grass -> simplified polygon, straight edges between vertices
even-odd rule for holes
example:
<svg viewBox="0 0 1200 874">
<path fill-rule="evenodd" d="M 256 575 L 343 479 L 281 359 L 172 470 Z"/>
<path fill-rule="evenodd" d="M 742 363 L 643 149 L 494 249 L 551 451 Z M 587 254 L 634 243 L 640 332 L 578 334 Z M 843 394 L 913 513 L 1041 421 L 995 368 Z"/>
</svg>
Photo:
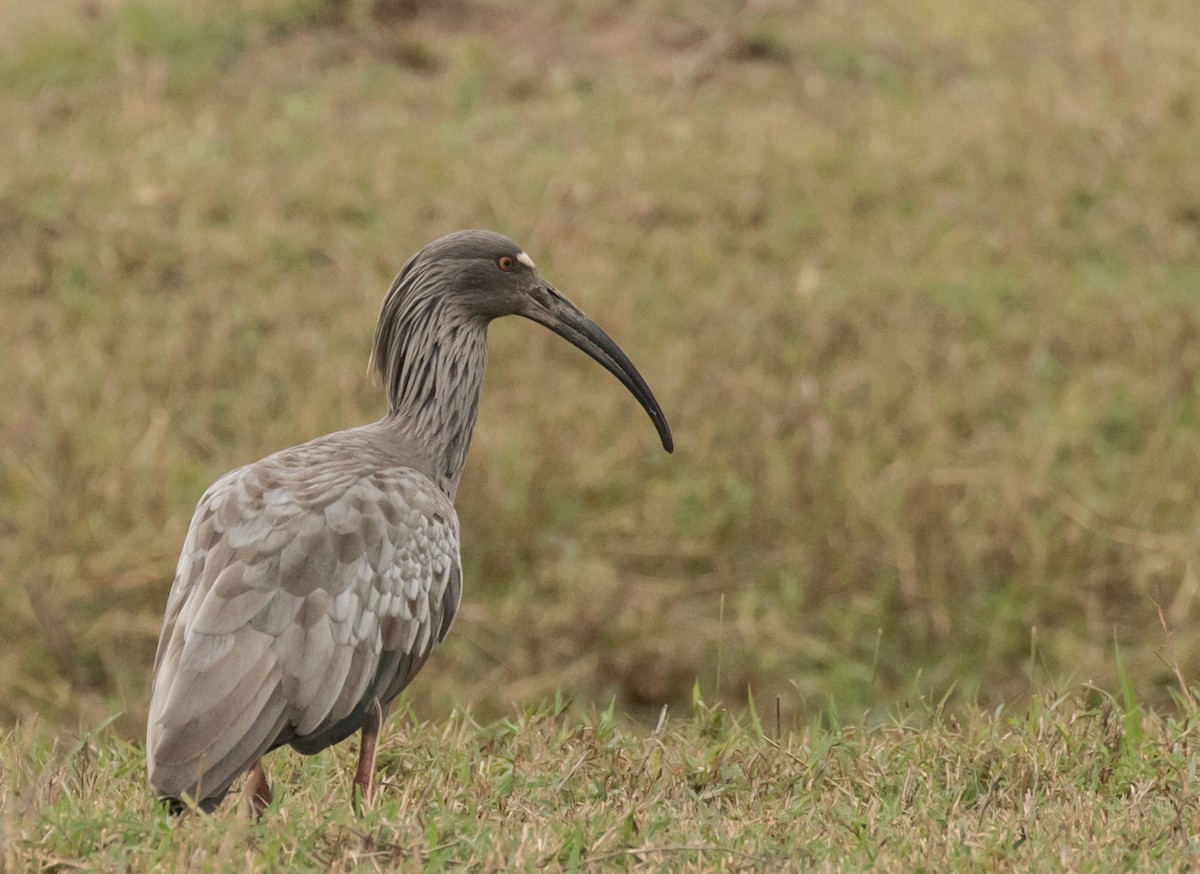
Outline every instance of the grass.
<svg viewBox="0 0 1200 874">
<path fill-rule="evenodd" d="M 587 0 L 536 6 L 496 0 L 444 4 L 252 0 L 0 3 L 0 397 L 0 725 L 14 727 L 4 754 L 55 781 L 65 727 L 115 720 L 92 744 L 129 780 L 123 808 L 133 807 L 136 751 L 159 620 L 189 516 L 204 487 L 223 472 L 278 448 L 381 415 L 381 390 L 363 375 L 377 305 L 395 269 L 422 243 L 455 227 L 491 226 L 518 238 L 552 280 L 617 337 L 656 391 L 678 438 L 674 456 L 662 454 L 637 406 L 599 369 L 532 324 L 497 323 L 480 422 L 459 499 L 467 598 L 453 632 L 406 697 L 410 720 L 437 735 L 462 707 L 459 760 L 507 714 L 533 712 L 562 688 L 575 703 L 553 726 L 582 726 L 608 702 L 645 726 L 615 735 L 639 751 L 664 704 L 686 710 L 696 679 L 750 744 L 745 701 L 778 702 L 783 726 L 818 726 L 834 708 L 888 769 L 904 733 L 877 720 L 928 699 L 993 740 L 1002 759 L 1036 737 L 1031 761 L 1052 754 L 1054 731 L 1018 727 L 1084 687 L 1119 697 L 1123 736 L 1184 745 L 1187 690 L 1200 667 L 1200 440 L 1200 316 L 1195 293 L 1200 267 L 1200 10 L 1194 4 L 878 3 L 869 5 Z M 1097 703 L 1076 706 L 1081 757 L 1103 762 Z M 910 741 L 942 752 L 951 774 L 953 725 L 930 717 Z M 763 835 L 743 851 L 772 858 L 807 843 Z M 955 821 L 939 796 L 905 834 Z M 1116 799 L 1090 784 L 1079 817 L 1116 809 Z M 618 850 L 605 827 L 582 835 L 589 857 Z M 798 728 L 791 752 L 809 762 L 821 736 Z M 1156 812 L 1131 857 L 1163 844 Z M 545 835 L 521 860 L 557 859 L 558 845 Z M 673 720 L 668 736 L 683 757 L 689 730 Z M 690 846 L 686 829 L 663 841 Z"/>
<path fill-rule="evenodd" d="M 103 730 L 47 743 L 18 730 L 0 740 L 5 775 L 2 862 L 12 871 L 67 866 L 74 859 L 103 870 L 169 870 L 232 866 L 252 870 L 561 870 L 656 869 L 700 871 L 799 870 L 963 871 L 1005 869 L 1093 871 L 1171 869 L 1193 864 L 1200 850 L 1192 824 L 1200 791 L 1196 781 L 1195 710 L 1171 717 L 1134 713 L 1106 693 L 1080 688 L 1060 697 L 1040 696 L 1021 712 L 975 710 L 961 720 L 926 702 L 873 723 L 841 722 L 832 711 L 782 735 L 765 715 L 738 715 L 697 702 L 689 716 L 664 718 L 654 730 L 631 726 L 608 709 L 573 718 L 560 700 L 483 724 L 459 709 L 433 723 L 399 718 L 381 753 L 382 795 L 375 808 L 356 820 L 345 798 L 354 757 L 347 748 L 308 759 L 284 752 L 270 760 L 277 788 L 286 794 L 258 823 L 229 810 L 212 817 L 192 816 L 174 825 L 144 792 L 141 750 Z"/>
</svg>

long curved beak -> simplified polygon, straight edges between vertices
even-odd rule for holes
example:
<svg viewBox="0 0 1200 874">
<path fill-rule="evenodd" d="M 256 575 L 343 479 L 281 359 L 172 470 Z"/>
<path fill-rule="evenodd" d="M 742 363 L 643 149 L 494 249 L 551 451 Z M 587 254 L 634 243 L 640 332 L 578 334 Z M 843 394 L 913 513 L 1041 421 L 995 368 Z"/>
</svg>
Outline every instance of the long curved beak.
<svg viewBox="0 0 1200 874">
<path fill-rule="evenodd" d="M 633 364 L 612 339 L 580 310 L 548 285 L 544 297 L 539 295 L 536 303 L 521 314 L 545 326 L 587 354 L 615 376 L 635 397 L 648 414 L 658 432 L 663 447 L 668 453 L 673 451 L 673 438 L 664 414 L 650 389 Z"/>
</svg>

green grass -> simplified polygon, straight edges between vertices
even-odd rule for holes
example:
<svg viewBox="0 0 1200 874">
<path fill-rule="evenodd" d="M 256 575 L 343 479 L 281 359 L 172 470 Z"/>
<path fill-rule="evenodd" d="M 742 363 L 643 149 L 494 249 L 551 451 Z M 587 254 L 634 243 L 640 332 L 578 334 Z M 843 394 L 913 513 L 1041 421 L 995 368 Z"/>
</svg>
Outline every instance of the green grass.
<svg viewBox="0 0 1200 874">
<path fill-rule="evenodd" d="M 1 861 L 12 871 L 69 865 L 75 859 L 102 870 L 166 870 L 233 867 L 246 870 L 690 870 L 694 871 L 803 870 L 964 871 L 1004 869 L 1094 871 L 1179 869 L 1195 863 L 1200 848 L 1191 825 L 1197 800 L 1194 709 L 1177 718 L 1134 713 L 1096 690 L 1076 690 L 1062 697 L 1040 696 L 1024 710 L 974 711 L 961 718 L 930 704 L 918 704 L 872 723 L 842 722 L 830 713 L 780 733 L 766 713 L 757 719 L 698 704 L 688 716 L 664 718 L 654 730 L 632 726 L 606 710 L 575 719 L 558 702 L 483 724 L 459 709 L 431 723 L 399 718 L 380 753 L 382 792 L 378 805 L 356 820 L 345 800 L 354 757 L 348 748 L 305 759 L 288 752 L 268 759 L 279 800 L 258 823 L 238 813 L 235 798 L 216 817 L 190 816 L 175 824 L 146 796 L 140 749 L 103 731 L 46 743 L 21 730 L 0 738 L 4 774 Z"/>
<path fill-rule="evenodd" d="M 459 497 L 466 598 L 456 626 L 405 699 L 414 717 L 438 731 L 463 706 L 478 717 L 456 744 L 565 690 L 573 726 L 607 704 L 649 726 L 665 704 L 686 709 L 697 677 L 713 701 L 741 715 L 748 691 L 791 725 L 812 725 L 832 708 L 880 747 L 884 777 L 900 735 L 871 716 L 942 698 L 963 723 L 1029 744 L 1034 736 L 988 714 L 1052 713 L 1042 701 L 1084 686 L 1119 697 L 1123 736 L 1186 743 L 1177 696 L 1200 669 L 1200 440 L 1200 162 L 1200 6 L 1178 0 L 1149 4 L 823 4 L 582 0 L 544 6 L 492 0 L 446 4 L 305 0 L 0 3 L 0 669 L 0 726 L 22 726 L 5 749 L 10 762 L 70 727 L 118 716 L 104 742 L 132 807 L 136 752 L 106 739 L 141 737 L 153 649 L 177 554 L 198 495 L 220 473 L 282 447 L 381 415 L 381 389 L 363 374 L 380 297 L 406 256 L 455 227 L 490 226 L 518 238 L 552 280 L 618 339 L 656 391 L 677 436 L 676 454 L 663 455 L 643 414 L 606 374 L 534 324 L 497 323 L 479 427 Z M 773 858 L 807 843 L 762 834 L 744 852 Z M 617 846 L 603 826 L 580 838 L 591 859 Z M 562 834 L 519 859 L 558 862 Z M 951 725 L 929 719 L 929 748 L 946 751 Z M 818 736 L 799 735 L 792 752 L 809 762 Z M 908 819 L 912 841 L 932 810 Z"/>
</svg>

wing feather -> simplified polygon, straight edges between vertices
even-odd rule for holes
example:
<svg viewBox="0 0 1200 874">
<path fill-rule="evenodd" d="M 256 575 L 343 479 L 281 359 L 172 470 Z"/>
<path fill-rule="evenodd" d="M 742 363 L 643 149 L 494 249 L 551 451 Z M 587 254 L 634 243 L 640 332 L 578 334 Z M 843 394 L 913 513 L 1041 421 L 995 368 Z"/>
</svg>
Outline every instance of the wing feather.
<svg viewBox="0 0 1200 874">
<path fill-rule="evenodd" d="M 221 570 L 190 624 L 191 631 L 207 635 L 228 635 L 247 624 L 274 600 L 277 591 L 268 586 L 254 587 L 246 577 L 245 566 L 240 563 L 234 563 Z"/>
<path fill-rule="evenodd" d="M 384 466 L 348 474 L 336 469 L 334 440 L 346 431 L 226 474 L 205 493 L 192 520 L 172 587 L 155 665 L 147 739 L 150 781 L 164 798 L 200 793 L 214 805 L 237 776 L 266 750 L 285 742 L 312 753 L 358 729 L 365 707 L 376 696 L 386 703 L 404 687 L 448 630 L 461 596 L 457 521 L 450 500 L 428 479 L 412 469 Z"/>
</svg>

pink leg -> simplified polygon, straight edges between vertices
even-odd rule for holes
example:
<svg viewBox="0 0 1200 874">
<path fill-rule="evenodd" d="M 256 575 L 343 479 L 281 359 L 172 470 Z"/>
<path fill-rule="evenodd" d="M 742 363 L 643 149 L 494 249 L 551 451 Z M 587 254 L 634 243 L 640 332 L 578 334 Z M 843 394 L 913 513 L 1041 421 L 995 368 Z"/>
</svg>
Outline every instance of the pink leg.
<svg viewBox="0 0 1200 874">
<path fill-rule="evenodd" d="M 383 709 L 378 699 L 374 699 L 369 707 L 368 712 L 361 729 L 361 738 L 358 762 L 352 785 L 352 806 L 355 814 L 359 815 L 373 803 L 375 783 L 375 766 L 378 735 L 383 721 Z"/>
<path fill-rule="evenodd" d="M 267 806 L 273 802 L 273 794 L 268 780 L 260 759 L 255 761 L 249 772 L 244 791 L 250 815 L 256 819 L 261 818 Z"/>
</svg>

